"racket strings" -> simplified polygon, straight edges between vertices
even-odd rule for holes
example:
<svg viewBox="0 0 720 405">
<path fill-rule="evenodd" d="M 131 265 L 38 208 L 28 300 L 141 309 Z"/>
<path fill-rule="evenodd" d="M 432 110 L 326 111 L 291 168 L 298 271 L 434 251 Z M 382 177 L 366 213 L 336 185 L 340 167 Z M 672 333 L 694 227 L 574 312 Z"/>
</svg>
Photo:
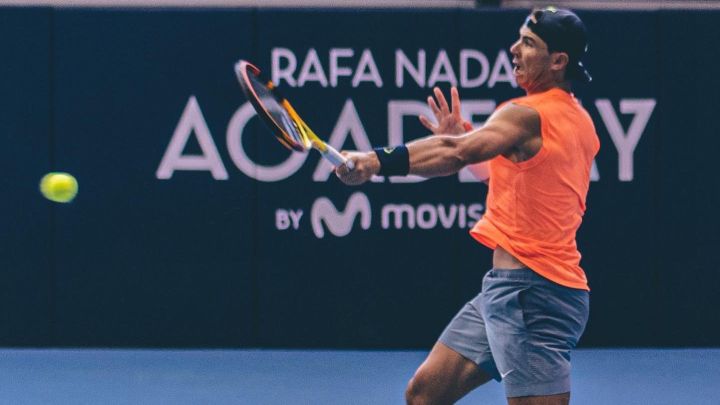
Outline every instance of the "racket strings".
<svg viewBox="0 0 720 405">
<path fill-rule="evenodd" d="M 317 137 L 316 137 L 287 100 L 283 99 L 281 105 L 289 115 L 295 128 L 298 132 L 300 136 L 299 141 L 305 149 L 309 149 L 314 146 L 321 151 L 325 150 L 323 142 L 316 142 Z"/>
<path fill-rule="evenodd" d="M 258 113 L 264 119 L 266 124 L 272 129 L 275 137 L 286 148 L 297 151 L 307 151 L 313 147 L 325 155 L 332 150 L 336 160 L 343 160 L 335 156 L 339 154 L 319 138 L 303 120 L 271 80 L 264 80 L 259 76 L 260 70 L 246 61 L 240 61 L 235 67 L 240 83 L 248 98 L 252 103 Z"/>
</svg>

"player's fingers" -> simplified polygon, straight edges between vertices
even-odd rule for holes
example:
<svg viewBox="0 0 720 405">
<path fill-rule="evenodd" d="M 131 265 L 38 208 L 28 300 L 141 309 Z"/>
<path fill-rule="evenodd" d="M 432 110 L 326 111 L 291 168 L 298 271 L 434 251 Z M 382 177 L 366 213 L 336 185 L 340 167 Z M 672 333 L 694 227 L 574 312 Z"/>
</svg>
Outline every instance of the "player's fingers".
<svg viewBox="0 0 720 405">
<path fill-rule="evenodd" d="M 347 168 L 343 166 L 345 166 L 346 165 L 341 165 L 336 167 L 335 168 L 335 173 L 337 177 L 342 178 L 346 173 L 347 175 Z"/>
<path fill-rule="evenodd" d="M 347 161 L 342 165 L 347 171 L 347 172 L 351 172 L 355 170 L 357 163 L 358 159 L 356 158 L 351 157 L 347 157 Z"/>
<path fill-rule="evenodd" d="M 336 174 L 344 184 L 349 185 L 358 185 L 363 183 L 362 177 L 361 172 L 360 174 L 361 169 L 351 171 L 346 165 L 341 165 L 340 168 L 336 169 Z M 349 160 L 347 164 L 355 164 L 355 160 Z"/>
<path fill-rule="evenodd" d="M 428 106 L 429 106 L 433 113 L 438 118 L 440 114 L 440 110 L 432 96 L 428 96 L 427 101 Z"/>
<path fill-rule="evenodd" d="M 441 90 L 437 87 L 436 86 L 433 90 L 436 97 L 437 98 L 440 109 L 444 114 L 449 114 L 450 112 L 449 107 L 445 98 Z"/>
<path fill-rule="evenodd" d="M 419 118 L 420 121 L 422 125 L 432 132 L 434 133 L 436 128 L 434 124 L 426 117 L 424 115 L 420 115 Z"/>
<path fill-rule="evenodd" d="M 336 167 L 335 168 L 335 174 L 339 177 L 341 178 L 349 173 L 349 169 L 346 164 L 342 164 Z M 340 153 L 349 161 L 353 160 L 352 159 L 348 154 L 348 153 L 344 151 Z"/>
<path fill-rule="evenodd" d="M 335 172 L 337 177 L 344 183 L 348 185 L 352 185 L 354 184 L 353 179 L 354 177 L 352 172 L 350 172 L 346 165 L 341 165 L 341 166 L 337 168 Z"/>
<path fill-rule="evenodd" d="M 461 115 L 461 109 L 460 102 L 459 93 L 456 87 L 454 85 L 451 89 L 451 99 L 452 111 L 453 115 L 454 115 L 459 118 Z"/>
</svg>

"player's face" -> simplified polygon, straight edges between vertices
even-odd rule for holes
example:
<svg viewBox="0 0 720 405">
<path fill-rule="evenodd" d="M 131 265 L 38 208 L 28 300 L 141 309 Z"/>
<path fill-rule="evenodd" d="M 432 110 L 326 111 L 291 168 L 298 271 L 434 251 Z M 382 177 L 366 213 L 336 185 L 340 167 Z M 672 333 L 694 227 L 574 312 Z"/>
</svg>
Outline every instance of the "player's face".
<svg viewBox="0 0 720 405">
<path fill-rule="evenodd" d="M 538 87 L 547 82 L 550 77 L 550 64 L 551 60 L 546 43 L 528 28 L 524 26 L 520 29 L 519 35 L 519 39 L 511 46 L 510 51 L 513 56 L 513 73 L 519 86 L 527 91 Z"/>
</svg>

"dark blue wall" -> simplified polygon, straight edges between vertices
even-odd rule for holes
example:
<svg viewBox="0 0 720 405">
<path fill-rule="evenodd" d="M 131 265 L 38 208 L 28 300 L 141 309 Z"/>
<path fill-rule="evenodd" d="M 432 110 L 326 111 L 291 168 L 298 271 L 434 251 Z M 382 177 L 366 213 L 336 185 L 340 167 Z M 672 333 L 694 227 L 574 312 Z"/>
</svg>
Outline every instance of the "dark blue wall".
<svg viewBox="0 0 720 405">
<path fill-rule="evenodd" d="M 315 131 L 326 137 L 348 135 L 335 146 L 351 149 L 390 143 L 398 105 L 423 104 L 435 65 L 439 86 L 447 91 L 453 75 L 461 75 L 461 53 L 484 54 L 487 76 L 480 85 L 459 85 L 470 118 L 481 123 L 494 105 L 523 93 L 507 76 L 508 46 L 515 40 L 524 11 L 413 11 L 32 9 L 0 8 L 1 155 L 3 164 L 0 235 L 0 344 L 15 346 L 235 346 L 428 348 L 458 308 L 479 291 L 481 278 L 490 265 L 491 252 L 468 237 L 469 223 L 482 213 L 487 187 L 455 176 L 415 183 L 380 182 L 349 189 L 327 174 L 315 153 L 270 181 L 262 174 L 290 157 L 253 118 L 239 131 L 247 107 L 231 68 L 238 59 L 252 60 L 270 76 L 274 53 L 290 52 L 296 58 L 295 81 L 306 62 L 307 83 L 279 83 Z M 715 94 L 720 90 L 713 66 L 720 62 L 717 21 L 720 12 L 582 12 L 592 38 L 587 64 L 596 80 L 574 90 L 594 119 L 602 144 L 578 241 L 592 289 L 592 316 L 582 344 L 589 346 L 720 346 L 719 275 L 713 264 L 720 220 L 714 155 L 720 146 Z M 73 203 L 61 206 L 42 199 L 36 188 L 41 175 L 53 169 L 76 174 L 81 192 Z M 341 212 L 353 195 L 354 207 L 369 210 L 369 226 L 358 216 L 345 231 L 320 219 L 333 211 L 320 201 L 325 197 Z M 214 168 L 161 170 L 172 138 L 181 145 L 180 161 L 193 154 L 215 162 Z M 419 51 L 427 57 L 423 86 L 405 72 L 401 86 L 395 72 L 399 50 L 417 65 Z M 382 222 L 392 204 L 405 205 L 418 216 L 412 230 L 405 216 L 401 230 Z M 427 135 L 414 117 L 416 109 L 400 121 L 405 141 Z M 632 132 L 640 137 L 623 164 L 616 143 Z M 330 84 L 331 53 L 352 72 Z M 283 212 L 302 210 L 297 230 L 284 225 Z M 481 77 L 482 63 L 472 59 L 468 77 Z"/>
<path fill-rule="evenodd" d="M 43 9 L 0 9 L 0 47 L 3 56 L 0 65 L 0 110 L 2 114 L 0 121 L 0 160 L 4 172 L 0 179 L 0 188 L 4 197 L 0 200 L 0 287 L 0 340 L 3 344 L 18 345 L 44 345 L 53 341 L 55 280 L 54 233 L 58 211 L 38 196 L 38 176 L 52 168 L 54 139 L 51 121 L 51 76 L 52 66 L 50 45 L 51 31 L 51 12 Z"/>
</svg>

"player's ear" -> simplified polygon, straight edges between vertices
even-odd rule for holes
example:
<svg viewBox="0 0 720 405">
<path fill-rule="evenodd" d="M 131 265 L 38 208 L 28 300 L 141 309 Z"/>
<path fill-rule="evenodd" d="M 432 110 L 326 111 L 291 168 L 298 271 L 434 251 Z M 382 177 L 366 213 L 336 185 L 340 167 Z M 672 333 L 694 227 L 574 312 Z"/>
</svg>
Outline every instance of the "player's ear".
<svg viewBox="0 0 720 405">
<path fill-rule="evenodd" d="M 559 71 L 563 69 L 568 65 L 569 61 L 569 57 L 567 53 L 563 52 L 553 52 L 551 55 L 551 69 Z"/>
</svg>

